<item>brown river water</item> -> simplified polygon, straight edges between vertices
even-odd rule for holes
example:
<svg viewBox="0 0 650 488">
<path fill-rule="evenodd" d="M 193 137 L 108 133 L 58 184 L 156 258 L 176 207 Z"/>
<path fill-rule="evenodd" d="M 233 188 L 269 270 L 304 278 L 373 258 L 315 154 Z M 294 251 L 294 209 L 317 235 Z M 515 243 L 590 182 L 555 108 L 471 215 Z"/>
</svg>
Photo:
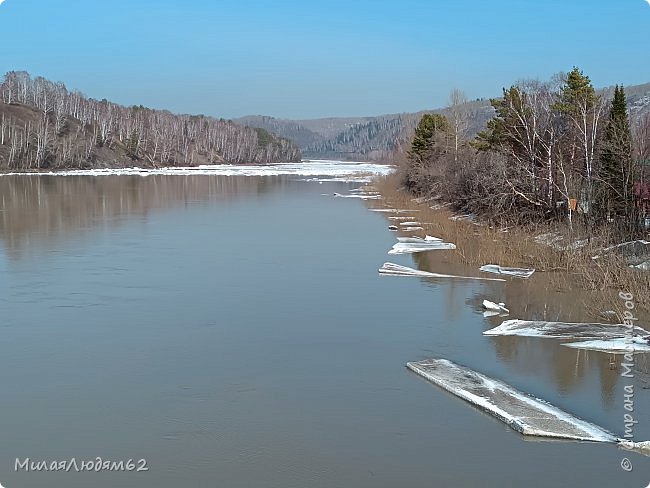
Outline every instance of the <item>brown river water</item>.
<svg viewBox="0 0 650 488">
<path fill-rule="evenodd" d="M 622 435 L 624 427 L 624 385 L 634 384 L 634 440 L 650 440 L 650 360 L 637 354 L 634 379 L 621 378 L 620 359 L 606 353 L 571 350 L 552 339 L 482 336 L 482 332 L 501 323 L 501 318 L 483 318 L 482 299 L 507 302 L 513 318 L 571 321 L 588 320 L 578 292 L 560 293 L 541 276 L 498 283 L 379 276 L 377 270 L 386 260 L 434 272 L 477 275 L 477 270 L 452 262 L 444 250 L 396 257 L 385 254 L 395 241 L 383 214 L 370 212 L 363 200 L 322 195 L 357 188 L 358 183 L 301 181 L 291 176 L 150 175 L 142 176 L 0 176 L 0 383 L 3 392 L 0 425 L 0 484 L 6 488 L 147 487 L 301 488 L 314 487 L 645 487 L 650 481 L 650 458 L 603 444 L 528 439 L 405 369 L 406 361 L 446 357 L 546 400 L 575 415 Z M 104 461 L 146 460 L 147 471 L 27 471 L 16 467 L 16 460 L 85 462 L 99 457 Z M 633 471 L 622 470 L 621 459 L 629 458 Z"/>
</svg>

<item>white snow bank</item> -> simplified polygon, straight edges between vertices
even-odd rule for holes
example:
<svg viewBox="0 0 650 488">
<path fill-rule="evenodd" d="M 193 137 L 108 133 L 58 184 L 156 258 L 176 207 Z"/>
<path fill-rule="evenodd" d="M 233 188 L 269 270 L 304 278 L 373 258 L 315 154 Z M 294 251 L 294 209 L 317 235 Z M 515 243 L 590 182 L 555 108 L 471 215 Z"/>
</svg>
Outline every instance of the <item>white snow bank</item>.
<svg viewBox="0 0 650 488">
<path fill-rule="evenodd" d="M 488 377 L 482 374 L 444 359 L 431 359 L 422 361 L 407 363 L 407 367 L 434 384 L 464 400 L 504 422 L 513 429 L 525 435 L 564 439 L 605 442 L 618 442 L 617 437 L 602 428 L 578 418 L 542 400 L 518 391 L 506 383 Z"/>
<path fill-rule="evenodd" d="M 535 269 L 514 268 L 508 267 L 503 267 L 498 265 L 492 264 L 488 264 L 481 267 L 480 271 L 493 273 L 498 274 L 502 274 L 522 278 L 529 278 L 535 271 Z"/>
<path fill-rule="evenodd" d="M 413 226 L 411 227 L 406 227 L 401 230 L 403 230 L 408 232 L 415 231 L 424 230 L 423 227 L 417 226 Z"/>
<path fill-rule="evenodd" d="M 422 240 L 421 242 L 399 242 L 393 245 L 392 249 L 388 251 L 388 255 L 405 254 L 434 250 L 451 250 L 457 248 L 454 244 L 441 241 L 426 241 Z"/>
<path fill-rule="evenodd" d="M 229 164 L 217 165 L 202 165 L 194 167 L 144 168 L 136 167 L 57 171 L 34 173 L 5 173 L 0 175 L 23 175 L 86 176 L 124 175 L 203 175 L 246 176 L 263 176 L 286 175 L 309 177 L 314 176 L 345 178 L 361 178 L 365 179 L 369 176 L 386 176 L 396 169 L 392 166 L 363 162 L 351 162 L 320 160 L 304 160 L 299 163 L 289 163 L 262 165 L 233 165 Z"/>
<path fill-rule="evenodd" d="M 378 272 L 383 275 L 410 276 L 441 278 L 449 278 L 473 280 L 494 281 L 506 281 L 501 279 L 495 278 L 471 277 L 435 273 L 418 270 L 405 266 L 400 265 L 393 263 L 387 262 L 382 265 Z"/>
<path fill-rule="evenodd" d="M 624 338 L 629 330 L 627 326 L 620 324 L 584 323 L 573 323 L 538 321 L 530 321 L 514 319 L 504 321 L 501 325 L 483 332 L 484 335 L 493 336 L 515 336 L 536 337 L 569 339 L 573 338 L 578 339 L 582 338 L 587 339 L 607 339 Z M 638 335 L 645 336 L 650 333 L 640 327 L 635 326 L 634 333 Z"/>
<path fill-rule="evenodd" d="M 639 352 L 646 353 L 650 352 L 650 344 L 642 338 L 638 337 L 630 338 L 620 338 L 608 340 L 595 340 L 564 343 L 562 345 L 570 348 L 581 349 L 605 352 L 618 352 L 622 353 L 629 352 Z"/>
<path fill-rule="evenodd" d="M 505 303 L 497 303 L 484 299 L 486 300 L 483 300 L 482 304 L 485 309 L 502 313 L 509 313 L 509 309 L 505 308 Z"/>
</svg>

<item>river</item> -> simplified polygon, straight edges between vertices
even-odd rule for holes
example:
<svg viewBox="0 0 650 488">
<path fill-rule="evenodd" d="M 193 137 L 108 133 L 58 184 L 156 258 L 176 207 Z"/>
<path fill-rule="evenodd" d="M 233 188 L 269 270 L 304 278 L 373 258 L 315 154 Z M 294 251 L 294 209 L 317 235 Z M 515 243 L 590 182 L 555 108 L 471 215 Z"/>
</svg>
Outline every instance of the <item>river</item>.
<svg viewBox="0 0 650 488">
<path fill-rule="evenodd" d="M 650 480 L 649 459 L 603 444 L 530 440 L 406 370 L 405 362 L 432 357 L 448 358 L 511 384 L 621 435 L 623 428 L 623 385 L 619 370 L 610 370 L 608 354 L 571 351 L 552 339 L 483 337 L 482 332 L 500 322 L 482 317 L 481 299 L 506 295 L 520 318 L 527 318 L 524 303 L 540 297 L 519 282 L 474 282 L 379 276 L 376 270 L 386 261 L 432 270 L 443 251 L 431 251 L 426 257 L 386 256 L 395 239 L 383 214 L 370 212 L 361 199 L 331 197 L 358 187 L 359 182 L 309 181 L 314 175 L 204 174 L 0 176 L 0 383 L 3 389 L 0 428 L 0 483 L 6 487 L 266 487 L 270 488 L 341 487 L 470 487 L 645 486 Z M 16 459 L 83 462 L 98 457 L 112 461 L 145 459 L 148 471 L 42 472 L 15 470 Z M 650 439 L 649 396 L 645 375 L 635 376 L 635 440 Z M 581 304 L 566 294 L 545 305 L 566 321 Z M 647 356 L 639 355 L 636 367 L 648 371 Z M 627 473 L 619 465 L 627 456 L 635 468 Z M 473 272 L 454 265 L 457 274 Z"/>
</svg>

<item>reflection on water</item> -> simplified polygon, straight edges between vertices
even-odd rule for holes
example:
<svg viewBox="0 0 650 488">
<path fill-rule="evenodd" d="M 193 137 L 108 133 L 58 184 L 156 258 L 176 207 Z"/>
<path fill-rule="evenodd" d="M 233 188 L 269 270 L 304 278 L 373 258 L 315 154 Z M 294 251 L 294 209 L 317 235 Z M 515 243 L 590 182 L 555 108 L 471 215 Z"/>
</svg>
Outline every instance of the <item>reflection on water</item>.
<svg viewBox="0 0 650 488">
<path fill-rule="evenodd" d="M 242 176 L 191 176 L 171 177 L 162 175 L 136 176 L 104 176 L 98 177 L 76 176 L 20 176 L 0 176 L 0 238 L 4 244 L 9 258 L 16 259 L 31 246 L 50 246 L 52 241 L 65 237 L 71 232 L 83 232 L 98 226 L 113 226 L 119 223 L 121 217 L 136 215 L 145 217 L 153 210 L 172 207 L 181 204 L 195 204 L 215 199 L 226 200 L 240 196 L 263 194 L 287 183 L 286 177 L 272 176 L 257 178 Z"/>
<path fill-rule="evenodd" d="M 506 336 L 485 339 L 493 344 L 496 357 L 510 369 L 534 377 L 542 375 L 554 383 L 560 395 L 567 396 L 592 386 L 596 375 L 604 408 L 610 410 L 616 408 L 615 400 L 618 389 L 622 388 L 624 382 L 620 375 L 622 356 L 598 352 L 572 349 L 560 346 L 567 340 Z M 575 289 L 561 292 L 546 273 L 537 273 L 529 280 L 511 279 L 492 288 L 490 293 L 477 294 L 465 299 L 465 306 L 473 308 L 476 314 L 483 314 L 482 300 L 486 299 L 496 302 L 504 302 L 511 312 L 506 318 L 513 319 L 572 322 L 599 322 L 584 304 L 588 302 L 588 292 Z M 453 260 L 450 253 L 431 252 L 414 254 L 413 258 L 419 269 L 458 275 L 465 275 L 476 271 Z M 637 379 L 640 389 L 650 380 L 647 354 L 637 354 Z M 458 303 L 459 283 L 450 282 L 444 286 L 448 303 Z M 484 319 L 485 330 L 499 325 L 505 318 L 497 316 Z M 450 307 L 443 311 L 447 320 L 454 321 L 459 320 L 454 308 Z M 609 305 L 602 304 L 604 312 Z M 618 299 L 613 291 L 612 300 Z"/>
</svg>

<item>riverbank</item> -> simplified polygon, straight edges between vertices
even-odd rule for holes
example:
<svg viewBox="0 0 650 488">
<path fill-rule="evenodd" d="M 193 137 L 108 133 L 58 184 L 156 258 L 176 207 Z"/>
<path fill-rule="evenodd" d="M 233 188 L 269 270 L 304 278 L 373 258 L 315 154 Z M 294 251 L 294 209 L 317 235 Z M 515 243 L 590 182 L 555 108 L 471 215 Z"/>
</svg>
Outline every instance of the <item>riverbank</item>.
<svg viewBox="0 0 650 488">
<path fill-rule="evenodd" d="M 456 244 L 456 250 L 447 251 L 459 263 L 478 267 L 488 263 L 514 267 L 535 268 L 536 272 L 532 279 L 547 281 L 561 293 L 579 289 L 586 298 L 584 305 L 591 316 L 614 322 L 623 322 L 624 302 L 617 297 L 620 291 L 634 294 L 639 315 L 646 318 L 650 316 L 650 272 L 629 267 L 629 258 L 614 250 L 609 236 L 603 235 L 589 241 L 585 240 L 578 234 L 571 234 L 560 228 L 533 226 L 526 227 L 520 226 L 501 227 L 487 224 L 474 216 L 460 214 L 447 205 L 432 200 L 418 199 L 401 187 L 398 174 L 376 180 L 373 186 L 384 197 L 379 204 L 373 202 L 371 206 L 410 210 L 422 229 L 415 234 L 424 236 L 428 234 Z M 387 215 L 387 225 L 393 225 L 397 222 L 389 220 Z M 402 234 L 413 235 L 413 231 Z"/>
</svg>

